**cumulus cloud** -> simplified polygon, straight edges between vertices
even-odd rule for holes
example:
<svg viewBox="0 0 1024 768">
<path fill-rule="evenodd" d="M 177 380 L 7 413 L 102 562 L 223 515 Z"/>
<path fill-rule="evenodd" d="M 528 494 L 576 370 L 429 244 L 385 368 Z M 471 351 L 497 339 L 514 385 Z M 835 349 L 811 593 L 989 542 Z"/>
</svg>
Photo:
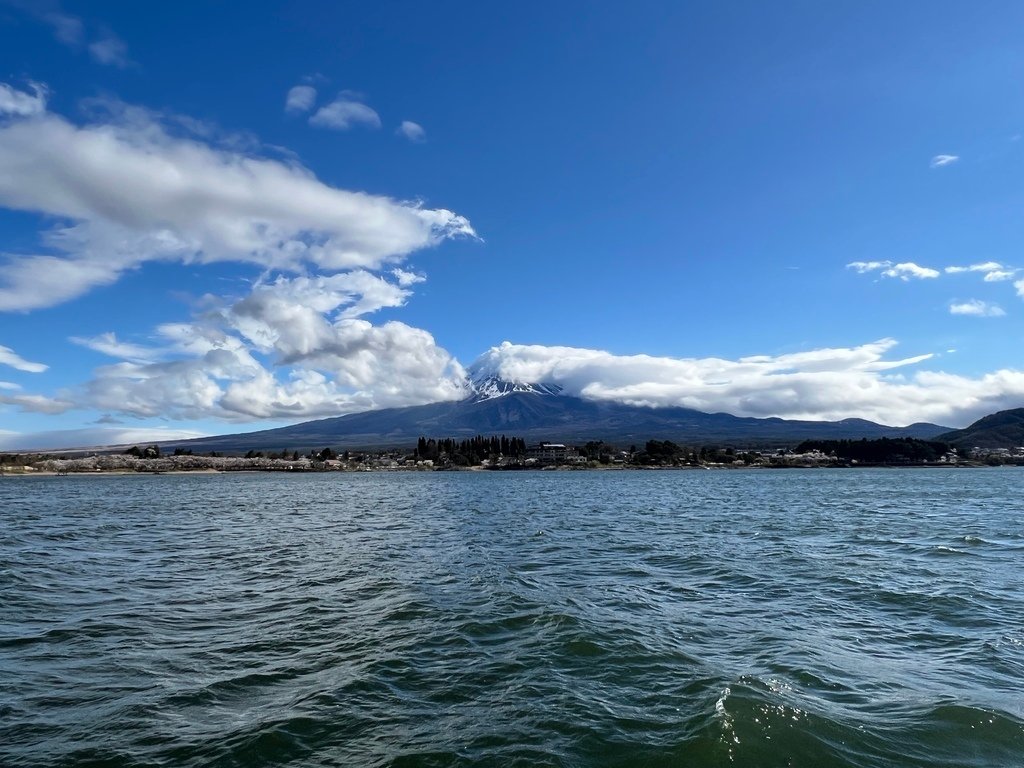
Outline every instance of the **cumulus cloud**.
<svg viewBox="0 0 1024 768">
<path fill-rule="evenodd" d="M 298 85 L 291 88 L 287 93 L 285 107 L 285 111 L 289 113 L 302 113 L 310 111 L 315 103 L 317 92 L 314 87 L 307 85 Z"/>
<path fill-rule="evenodd" d="M 124 362 L 99 368 L 75 400 L 85 406 L 138 417 L 218 418 L 230 421 L 313 418 L 386 407 L 464 398 L 464 370 L 427 332 L 392 320 L 377 327 L 362 319 L 341 319 L 331 322 L 294 311 L 262 307 L 245 318 L 238 309 L 237 325 L 245 329 L 240 337 L 221 329 L 191 324 L 177 324 L 160 329 L 168 340 L 174 340 L 185 358 L 148 363 Z M 273 364 L 266 368 L 253 353 L 257 350 L 277 357 Z M 291 320 L 299 322 L 297 328 L 288 327 Z M 231 313 L 227 323 L 237 320 Z"/>
<path fill-rule="evenodd" d="M 376 111 L 358 99 L 356 95 L 349 92 L 342 92 L 334 101 L 322 107 L 314 113 L 309 122 L 313 126 L 337 130 L 347 130 L 357 125 L 362 125 L 374 128 L 381 128 L 381 119 Z"/>
<path fill-rule="evenodd" d="M 566 393 L 591 399 L 616 401 L 646 406 L 680 406 L 708 412 L 724 411 L 742 416 L 837 420 L 856 416 L 899 426 L 923 420 L 957 426 L 996 410 L 1019 406 L 1024 396 L 1024 371 L 1002 370 L 976 378 L 923 370 L 905 374 L 906 369 L 931 359 L 931 354 L 899 359 L 887 359 L 896 342 L 890 338 L 851 348 L 831 348 L 774 356 L 756 356 L 731 360 L 716 358 L 690 359 L 641 355 L 619 356 L 601 350 L 506 344 L 491 349 L 470 367 L 475 376 L 484 371 L 513 381 L 553 383 L 563 387 Z"/>
<path fill-rule="evenodd" d="M 404 120 L 396 131 L 396 133 L 415 143 L 420 143 L 426 140 L 426 133 L 422 126 L 412 121 Z"/>
<path fill-rule="evenodd" d="M 930 168 L 938 168 L 946 166 L 956 162 L 960 159 L 959 156 L 948 154 L 934 155 L 930 162 Z"/>
<path fill-rule="evenodd" d="M 940 271 L 931 268 L 920 266 L 913 262 L 906 262 L 894 264 L 889 261 L 858 261 L 847 264 L 848 268 L 853 269 L 860 274 L 864 274 L 878 270 L 884 277 L 896 278 L 906 281 L 913 279 L 933 279 L 940 276 Z"/>
<path fill-rule="evenodd" d="M 0 395 L 0 401 L 33 412 L 60 413 L 76 407 L 145 418 L 215 418 L 238 423 L 269 418 L 299 420 L 378 408 L 459 399 L 467 395 L 464 368 L 425 331 L 393 320 L 376 325 L 363 318 L 384 308 L 402 306 L 421 276 L 397 270 L 393 280 L 361 269 L 332 275 L 279 277 L 258 282 L 246 296 L 207 305 L 189 322 L 168 323 L 153 329 L 150 347 L 126 342 L 109 333 L 71 341 L 119 359 L 96 369 L 90 380 L 55 397 L 22 394 Z"/>
<path fill-rule="evenodd" d="M 998 305 L 975 299 L 971 299 L 963 302 L 957 302 L 951 303 L 949 310 L 952 315 L 964 315 L 982 317 L 1000 317 L 1006 314 L 1004 310 Z"/>
<path fill-rule="evenodd" d="M 0 365 L 7 365 L 23 372 L 36 373 L 41 373 L 48 369 L 47 365 L 26 360 L 13 351 L 11 348 L 0 345 Z"/>
<path fill-rule="evenodd" d="M 115 282 L 123 272 L 149 261 L 209 262 L 232 261 L 298 271 L 306 264 L 328 272 L 354 268 L 376 269 L 401 261 L 413 252 L 458 235 L 476 236 L 467 220 L 453 212 L 325 185 L 300 164 L 264 157 L 244 147 L 215 145 L 209 138 L 177 135 L 158 116 L 143 110 L 114 110 L 96 122 L 78 125 L 47 111 L 18 116 L 0 126 L 0 207 L 55 216 L 60 222 L 42 236 L 51 253 L 8 255 L 0 279 L 0 310 L 30 310 L 72 299 L 95 287 Z"/>
<path fill-rule="evenodd" d="M 17 90 L 4 83 L 0 83 L 0 115 L 10 115 L 20 117 L 26 117 L 40 114 L 46 110 L 46 88 L 38 83 L 30 83 L 31 93 Z"/>
<path fill-rule="evenodd" d="M 883 270 L 882 274 L 887 277 L 894 277 L 906 281 L 910 279 L 933 279 L 939 277 L 940 273 L 934 269 L 920 266 L 912 262 L 897 263 L 888 269 Z"/>
</svg>

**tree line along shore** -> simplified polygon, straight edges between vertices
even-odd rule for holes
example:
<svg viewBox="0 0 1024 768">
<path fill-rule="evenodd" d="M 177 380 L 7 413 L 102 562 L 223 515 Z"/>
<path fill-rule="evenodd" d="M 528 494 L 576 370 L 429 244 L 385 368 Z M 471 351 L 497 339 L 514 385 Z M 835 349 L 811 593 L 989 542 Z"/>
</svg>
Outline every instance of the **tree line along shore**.
<svg viewBox="0 0 1024 768">
<path fill-rule="evenodd" d="M 575 446 L 548 442 L 529 445 L 519 437 L 481 435 L 465 439 L 420 437 L 412 450 L 355 451 L 329 447 L 317 450 L 249 451 L 243 455 L 196 454 L 184 447 L 137 446 L 118 452 L 44 454 L 22 453 L 0 454 L 0 470 L 3 474 L 144 473 L 260 471 L 309 472 L 342 471 L 431 471 L 469 469 L 504 471 L 539 469 L 576 469 L 765 468 L 885 466 L 977 466 L 1024 465 L 1024 451 L 967 452 L 943 442 L 906 438 L 804 441 L 792 448 L 741 448 L 713 446 L 682 446 L 667 440 L 650 440 L 640 445 L 618 446 L 598 440 Z"/>
</svg>

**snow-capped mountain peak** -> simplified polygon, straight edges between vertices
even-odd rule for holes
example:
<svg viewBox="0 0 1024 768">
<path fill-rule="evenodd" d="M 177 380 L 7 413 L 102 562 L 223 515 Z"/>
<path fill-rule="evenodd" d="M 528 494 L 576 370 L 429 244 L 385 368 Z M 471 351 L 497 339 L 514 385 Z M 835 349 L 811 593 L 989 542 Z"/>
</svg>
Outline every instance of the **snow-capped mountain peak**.
<svg viewBox="0 0 1024 768">
<path fill-rule="evenodd" d="M 470 385 L 476 400 L 486 400 L 504 396 L 514 393 L 531 393 L 543 395 L 558 395 L 562 390 L 561 386 L 550 383 L 533 383 L 504 380 L 490 373 L 483 373 L 470 378 Z"/>
</svg>

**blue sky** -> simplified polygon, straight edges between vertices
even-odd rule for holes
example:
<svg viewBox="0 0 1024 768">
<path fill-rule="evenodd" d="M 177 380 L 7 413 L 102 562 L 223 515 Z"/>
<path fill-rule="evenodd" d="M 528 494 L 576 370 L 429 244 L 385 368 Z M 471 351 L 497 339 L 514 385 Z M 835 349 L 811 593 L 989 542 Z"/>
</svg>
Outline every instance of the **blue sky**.
<svg viewBox="0 0 1024 768">
<path fill-rule="evenodd" d="M 70 430 L 77 441 L 247 430 L 358 410 L 465 396 L 466 369 L 554 381 L 581 396 L 799 418 L 865 417 L 900 425 L 923 419 L 957 426 L 996 409 L 1024 405 L 1022 362 L 1024 98 L 1023 8 L 1016 3 L 748 3 L 514 4 L 317 3 L 201 4 L 6 2 L 0 10 L 0 446 L 70 439 L 48 433 Z"/>
</svg>

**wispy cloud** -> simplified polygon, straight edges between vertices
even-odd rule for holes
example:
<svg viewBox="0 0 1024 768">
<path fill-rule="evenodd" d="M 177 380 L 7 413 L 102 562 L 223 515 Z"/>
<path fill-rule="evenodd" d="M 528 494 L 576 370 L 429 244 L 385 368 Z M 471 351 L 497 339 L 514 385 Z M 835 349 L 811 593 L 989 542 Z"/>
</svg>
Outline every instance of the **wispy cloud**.
<svg viewBox="0 0 1024 768">
<path fill-rule="evenodd" d="M 956 162 L 960 159 L 958 155 L 944 154 L 934 155 L 930 162 L 930 168 L 937 168 L 944 167 Z"/>
<path fill-rule="evenodd" d="M 985 282 L 1001 282 L 1010 280 L 1020 271 L 1015 269 L 1013 270 L 994 270 L 985 274 L 984 279 Z"/>
<path fill-rule="evenodd" d="M 1011 279 L 1018 274 L 1019 269 L 1006 266 L 998 262 L 990 261 L 966 266 L 952 266 L 946 267 L 944 271 L 948 274 L 977 273 L 984 273 L 984 282 L 997 282 L 1006 281 Z"/>
<path fill-rule="evenodd" d="M 311 117 L 309 122 L 313 126 L 337 130 L 347 130 L 357 125 L 362 125 L 373 128 L 381 128 L 381 120 L 377 112 L 360 100 L 357 94 L 345 91 L 341 93 L 334 101 L 322 107 Z"/>
<path fill-rule="evenodd" d="M 42 373 L 48 369 L 47 365 L 26 360 L 16 353 L 11 348 L 4 346 L 0 346 L 0 364 L 9 366 L 24 372 L 35 373 Z"/>
<path fill-rule="evenodd" d="M 80 46 L 85 36 L 84 24 L 78 17 L 72 16 L 59 11 L 52 11 L 41 14 L 40 18 L 52 28 L 55 38 L 63 44 L 71 46 Z"/>
<path fill-rule="evenodd" d="M 422 143 L 426 138 L 426 133 L 422 126 L 412 121 L 404 120 L 396 131 L 397 134 L 415 143 Z"/>
<path fill-rule="evenodd" d="M 131 64 L 125 43 L 105 24 L 87 24 L 82 18 L 65 12 L 55 0 L 7 0 L 7 4 L 25 13 L 50 27 L 56 40 L 71 49 L 81 51 L 83 46 L 94 60 L 101 64 L 123 68 Z M 93 34 L 89 32 L 91 26 Z"/>
<path fill-rule="evenodd" d="M 960 315 L 982 317 L 1000 317 L 1005 316 L 1005 312 L 999 305 L 975 299 L 971 299 L 963 302 L 955 302 L 950 305 L 949 310 L 952 315 Z"/>
<path fill-rule="evenodd" d="M 102 64 L 122 68 L 129 66 L 131 62 L 128 56 L 126 44 L 115 34 L 107 28 L 102 28 L 98 37 L 88 44 L 88 50 L 93 59 Z"/>
<path fill-rule="evenodd" d="M 853 269 L 860 274 L 868 273 L 882 268 L 891 266 L 891 261 L 870 261 L 866 262 L 862 261 L 856 261 L 846 264 L 847 268 Z"/>
<path fill-rule="evenodd" d="M 941 276 L 939 271 L 928 267 L 924 267 L 912 262 L 906 262 L 894 264 L 889 261 L 872 261 L 866 262 L 858 261 L 847 264 L 847 268 L 853 269 L 861 274 L 879 271 L 884 277 L 895 278 L 905 281 L 912 279 L 933 279 Z"/>
<path fill-rule="evenodd" d="M 29 394 L 7 395 L 0 394 L 0 403 L 16 406 L 25 412 L 52 415 L 62 414 L 76 407 L 76 403 L 68 400 L 36 394 Z"/>
<path fill-rule="evenodd" d="M 113 332 L 107 332 L 94 337 L 81 337 L 73 336 L 68 338 L 71 342 L 108 356 L 116 358 L 139 362 L 148 362 L 160 357 L 160 351 L 132 343 L 119 340 Z"/>
<path fill-rule="evenodd" d="M 313 86 L 307 85 L 296 85 L 289 90 L 286 97 L 285 110 L 288 113 L 304 113 L 310 111 L 315 103 L 317 92 Z"/>
</svg>

